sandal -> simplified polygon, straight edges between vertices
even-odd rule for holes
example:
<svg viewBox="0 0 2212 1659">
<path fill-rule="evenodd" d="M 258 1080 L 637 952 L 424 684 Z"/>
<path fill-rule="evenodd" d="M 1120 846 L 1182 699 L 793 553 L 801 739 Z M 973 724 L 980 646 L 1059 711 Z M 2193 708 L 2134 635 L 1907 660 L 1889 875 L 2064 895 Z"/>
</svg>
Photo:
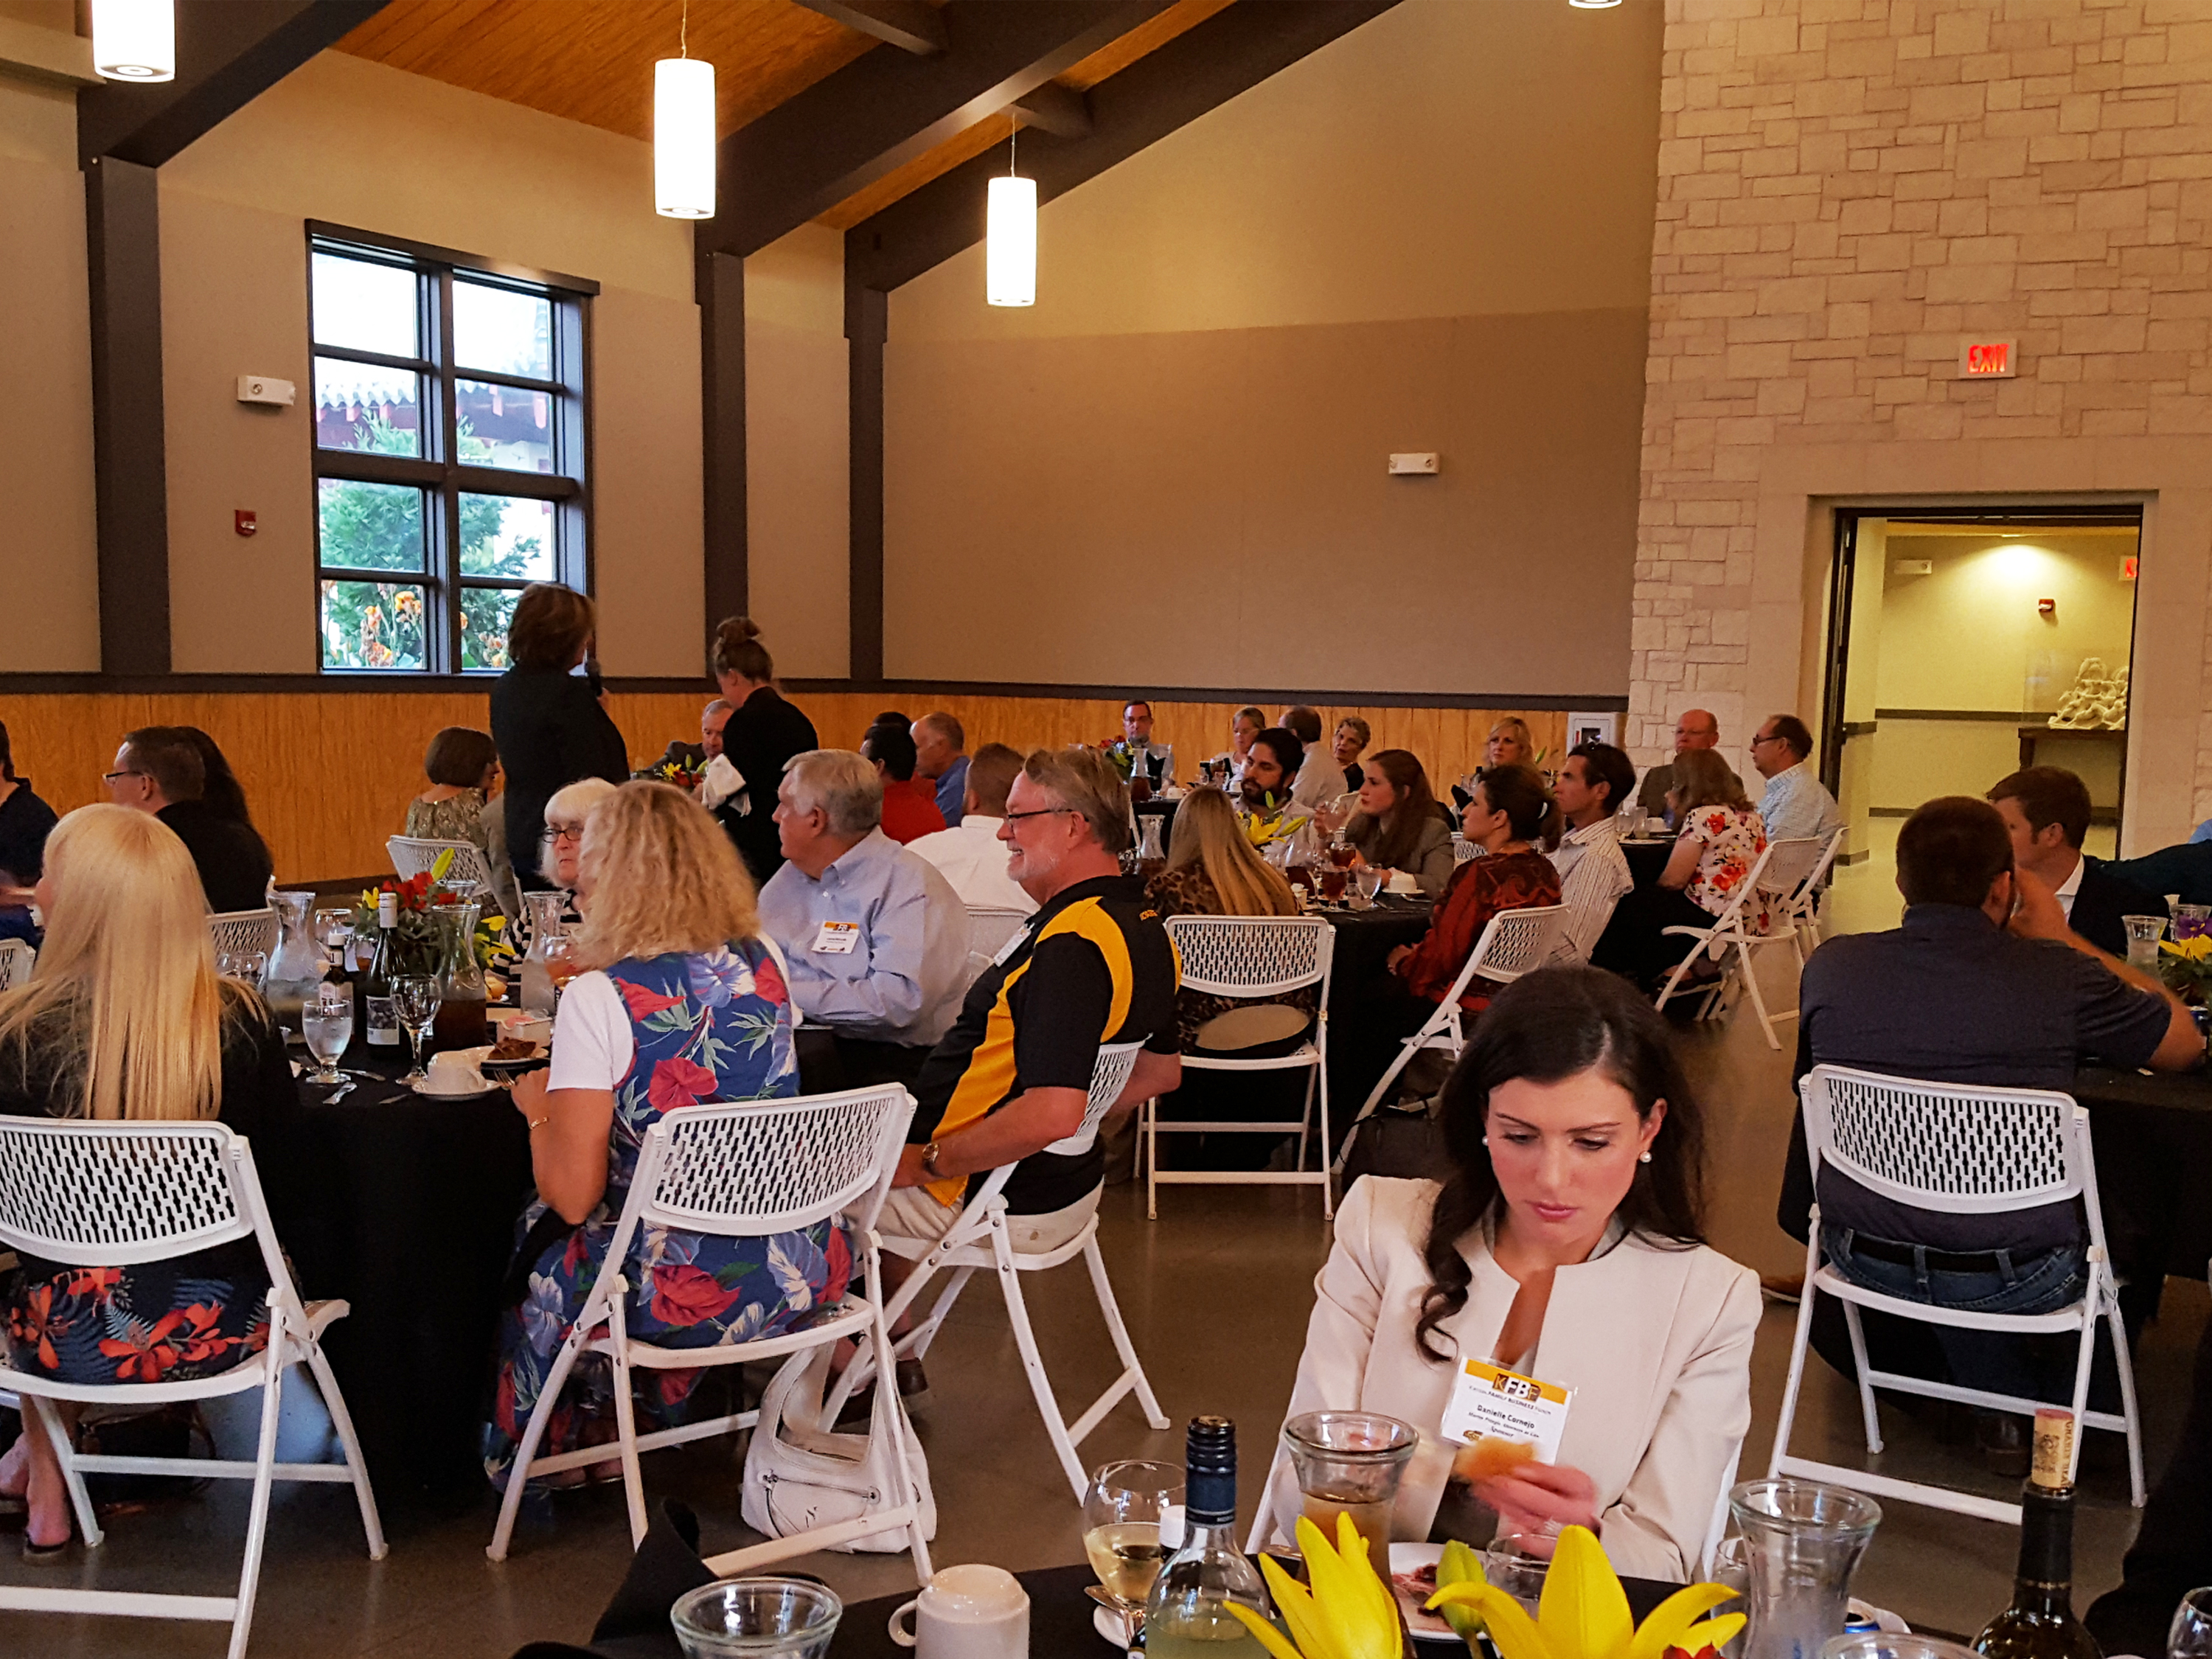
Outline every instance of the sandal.
<svg viewBox="0 0 2212 1659">
<path fill-rule="evenodd" d="M 59 1542 L 49 1545 L 37 1544 L 31 1537 L 27 1525 L 21 1545 L 21 1558 L 27 1565 L 49 1565 L 59 1563 L 70 1554 L 78 1540 L 75 1519 L 72 1515 L 69 1530 Z"/>
</svg>

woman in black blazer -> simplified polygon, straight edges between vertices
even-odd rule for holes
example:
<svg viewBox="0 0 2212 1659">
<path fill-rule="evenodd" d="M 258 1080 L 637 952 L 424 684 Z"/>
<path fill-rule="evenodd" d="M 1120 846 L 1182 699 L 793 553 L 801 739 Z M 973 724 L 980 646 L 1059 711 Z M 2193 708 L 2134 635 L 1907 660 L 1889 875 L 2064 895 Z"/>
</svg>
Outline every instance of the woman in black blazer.
<svg viewBox="0 0 2212 1659">
<path fill-rule="evenodd" d="M 722 730 L 724 753 L 746 781 L 748 807 L 740 813 L 734 800 L 715 812 L 758 884 L 764 884 L 785 860 L 773 815 L 785 766 L 794 756 L 820 747 L 816 729 L 803 712 L 784 700 L 772 684 L 775 668 L 768 650 L 758 641 L 758 628 L 750 618 L 727 617 L 717 627 L 708 661 L 723 697 L 734 709 Z"/>
<path fill-rule="evenodd" d="M 508 633 L 509 666 L 490 691 L 490 726 L 501 763 L 506 771 L 505 822 L 509 854 L 518 884 L 524 889 L 544 889 L 550 884 L 539 872 L 545 804 L 556 791 L 582 778 L 599 777 L 618 785 L 629 777 L 627 744 L 587 679 L 580 672 L 595 631 L 595 610 L 591 599 L 558 584 L 538 583 L 523 590 Z"/>
</svg>

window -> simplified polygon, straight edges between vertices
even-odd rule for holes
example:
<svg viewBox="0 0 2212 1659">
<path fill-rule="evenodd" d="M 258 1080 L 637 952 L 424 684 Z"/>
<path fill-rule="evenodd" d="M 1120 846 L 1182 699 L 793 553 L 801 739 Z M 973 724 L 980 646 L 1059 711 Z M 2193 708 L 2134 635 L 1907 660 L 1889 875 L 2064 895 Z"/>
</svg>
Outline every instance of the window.
<svg viewBox="0 0 2212 1659">
<path fill-rule="evenodd" d="M 590 283 L 472 262 L 465 256 L 311 224 L 310 287 L 315 405 L 313 468 L 317 490 L 319 664 L 325 672 L 496 672 L 507 666 L 507 636 L 517 597 L 529 581 L 553 579 L 588 592 L 586 338 Z"/>
</svg>

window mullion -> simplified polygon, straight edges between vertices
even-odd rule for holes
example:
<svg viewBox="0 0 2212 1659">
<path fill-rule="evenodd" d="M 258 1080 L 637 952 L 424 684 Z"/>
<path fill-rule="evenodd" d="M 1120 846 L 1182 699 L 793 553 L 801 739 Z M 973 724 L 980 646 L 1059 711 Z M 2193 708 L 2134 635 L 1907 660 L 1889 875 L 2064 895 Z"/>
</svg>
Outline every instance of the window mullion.
<svg viewBox="0 0 2212 1659">
<path fill-rule="evenodd" d="M 459 461 L 453 337 L 453 274 L 448 268 L 437 270 L 431 283 L 436 309 L 434 353 L 437 364 L 440 459 L 446 468 L 437 495 L 437 516 L 440 530 L 437 560 L 441 672 L 460 672 L 459 565 L 460 558 L 458 494 L 455 474 Z"/>
</svg>

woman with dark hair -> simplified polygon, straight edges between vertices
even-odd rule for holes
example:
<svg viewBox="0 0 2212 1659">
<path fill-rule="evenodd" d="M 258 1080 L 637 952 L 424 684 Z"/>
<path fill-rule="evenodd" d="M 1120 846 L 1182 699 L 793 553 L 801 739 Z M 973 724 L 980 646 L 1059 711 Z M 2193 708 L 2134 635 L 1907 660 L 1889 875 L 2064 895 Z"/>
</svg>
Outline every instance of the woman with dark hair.
<svg viewBox="0 0 2212 1659">
<path fill-rule="evenodd" d="M 585 667 L 595 632 L 597 612 L 590 598 L 556 583 L 533 583 L 523 590 L 508 629 L 508 669 L 493 684 L 490 698 L 490 722 L 495 750 L 506 768 L 508 785 L 504 795 L 506 842 L 516 880 L 522 890 L 545 889 L 551 884 L 539 868 L 539 848 L 546 803 L 557 789 L 586 777 L 599 777 L 617 785 L 628 780 L 629 770 L 625 741 L 586 677 Z"/>
<path fill-rule="evenodd" d="M 1684 936 L 1666 934 L 1667 927 L 1710 927 L 1729 905 L 1767 848 L 1764 822 L 1747 799 L 1735 775 L 1714 750 L 1690 750 L 1676 754 L 1667 802 L 1677 830 L 1676 842 L 1655 887 L 1640 887 L 1623 898 L 1611 926 L 1601 964 L 1629 974 L 1646 987 L 1655 988 L 1691 948 Z M 1743 921 L 1749 932 L 1765 933 L 1771 921 L 1763 895 L 1755 891 L 1746 899 Z M 1720 966 L 1702 952 L 1691 977 L 1707 981 L 1720 975 Z"/>
<path fill-rule="evenodd" d="M 0 723 L 0 938 L 36 939 L 36 931 L 28 911 L 29 893 L 42 873 L 46 841 L 58 820 L 52 808 L 32 791 L 29 780 L 15 772 L 6 726 Z"/>
<path fill-rule="evenodd" d="M 1703 1540 L 1750 1421 L 1749 1362 L 1761 1306 L 1756 1275 L 1702 1243 L 1703 1141 L 1700 1113 L 1672 1052 L 1667 1024 L 1632 989 L 1600 969 L 1557 966 L 1528 974 L 1498 994 L 1444 1089 L 1442 1122 L 1451 1170 L 1443 1182 L 1368 1176 L 1354 1185 L 1340 1209 L 1288 1411 L 1369 1409 L 1413 1423 L 1423 1437 L 1397 1498 L 1393 1536 L 1425 1540 L 1448 1484 L 1456 1479 L 1497 1515 L 1500 1534 L 1579 1524 L 1595 1530 L 1620 1572 L 1682 1583 L 1698 1571 Z M 1571 1393 L 1556 1462 L 1540 1462 L 1488 1438 L 1468 1446 L 1443 1435 L 1441 1424 L 1462 1361 L 1486 1361 Z"/>
<path fill-rule="evenodd" d="M 763 886 L 785 861 L 773 815 L 785 768 L 793 757 L 821 748 L 816 729 L 805 714 L 783 698 L 774 684 L 773 659 L 759 640 L 759 627 L 747 617 L 726 617 L 717 627 L 708 664 L 732 712 L 721 732 L 724 754 L 745 782 L 745 791 L 716 809 L 715 815 L 736 846 L 756 883 Z M 883 717 L 910 725 L 898 711 L 886 711 Z"/>
<path fill-rule="evenodd" d="M 245 827 L 258 836 L 259 832 L 252 822 L 242 787 L 222 752 L 210 735 L 200 728 L 187 726 L 176 728 L 200 754 L 204 769 L 204 787 L 200 799 L 215 817 Z"/>
<path fill-rule="evenodd" d="M 1386 870 L 1405 871 L 1415 877 L 1425 897 L 1441 898 L 1455 870 L 1451 836 L 1439 811 L 1425 770 L 1417 757 L 1403 749 L 1386 749 L 1365 758 L 1357 810 L 1345 828 L 1345 836 L 1367 865 Z"/>
<path fill-rule="evenodd" d="M 1482 775 L 1462 817 L 1464 833 L 1485 852 L 1453 870 L 1422 941 L 1395 949 L 1386 961 L 1413 1001 L 1435 1005 L 1447 994 L 1493 915 L 1505 909 L 1554 906 L 1561 902 L 1558 870 L 1534 845 L 1558 819 L 1558 809 L 1540 776 L 1528 766 L 1496 767 Z M 1491 995 L 1490 981 L 1476 981 L 1461 999 L 1464 1009 L 1480 1012 Z"/>
<path fill-rule="evenodd" d="M 520 914 L 506 843 L 503 808 L 492 804 L 501 780 L 498 756 L 490 734 L 472 728 L 446 727 L 433 737 L 423 763 L 428 787 L 409 803 L 403 833 L 410 838 L 472 843 L 483 854 L 493 890 L 479 897 L 507 915 Z"/>
</svg>

